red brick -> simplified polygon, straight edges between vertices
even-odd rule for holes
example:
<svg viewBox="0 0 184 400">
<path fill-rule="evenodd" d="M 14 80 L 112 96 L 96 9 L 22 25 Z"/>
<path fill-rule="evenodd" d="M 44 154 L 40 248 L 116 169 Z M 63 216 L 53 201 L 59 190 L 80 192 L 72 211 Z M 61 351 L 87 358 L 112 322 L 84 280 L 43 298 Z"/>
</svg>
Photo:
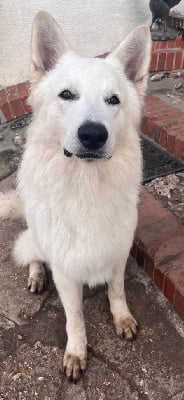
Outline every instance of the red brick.
<svg viewBox="0 0 184 400">
<path fill-rule="evenodd" d="M 180 267 L 179 267 L 175 269 L 170 269 L 167 275 L 165 280 L 164 293 L 169 300 L 173 303 L 175 296 L 175 294 L 176 288 L 179 292 L 178 288 L 181 287 L 181 282 L 184 282 L 184 269 Z M 184 285 L 183 288 L 184 290 Z M 183 294 L 184 296 L 184 291 Z"/>
<path fill-rule="evenodd" d="M 159 248 L 156 250 L 155 255 L 155 261 L 157 265 L 161 265 L 167 262 L 171 259 L 175 257 L 180 255 L 183 251 L 184 247 L 184 229 L 181 225 L 180 232 L 178 231 L 177 233 L 173 231 L 173 237 L 168 238 L 167 240 L 163 240 L 160 244 Z"/>
<path fill-rule="evenodd" d="M 173 305 L 175 291 L 175 287 L 173 282 L 167 277 L 165 278 L 164 293 L 164 294 L 169 300 Z"/>
<path fill-rule="evenodd" d="M 173 69 L 178 69 L 182 68 L 183 56 L 183 52 L 182 50 L 180 51 L 175 52 L 175 60 L 174 64 Z"/>
<path fill-rule="evenodd" d="M 169 71 L 173 69 L 175 56 L 175 53 L 168 52 L 166 55 L 165 70 Z"/>
<path fill-rule="evenodd" d="M 13 102 L 13 101 L 18 99 L 19 97 L 19 95 L 16 85 L 11 86 L 7 87 L 7 96 L 9 103 Z"/>
<path fill-rule="evenodd" d="M 1 89 L 3 90 L 0 90 L 0 109 L 6 102 L 7 104 L 8 99 L 7 101 L 7 94 L 5 89 Z"/>
<path fill-rule="evenodd" d="M 158 102 L 158 99 L 154 96 L 148 95 L 148 97 L 147 95 L 145 99 L 146 103 L 147 104 L 149 105 L 150 103 L 151 105 Z"/>
<path fill-rule="evenodd" d="M 169 108 L 169 110 L 174 108 L 175 109 L 173 106 L 171 106 L 167 103 L 161 100 L 157 97 L 154 97 L 155 101 L 151 99 L 148 97 L 145 98 L 145 103 L 144 110 L 147 112 L 149 112 L 153 110 L 153 109 L 156 110 L 163 109 L 165 110 L 167 105 L 167 111 Z"/>
<path fill-rule="evenodd" d="M 176 223 L 172 230 L 172 225 L 168 229 L 169 224 L 169 220 L 167 226 L 164 226 L 164 223 L 166 223 L 166 217 L 164 222 L 160 220 L 156 223 L 154 223 L 152 228 L 152 221 L 150 221 L 150 231 L 148 224 L 140 229 L 138 225 L 137 236 L 139 239 L 139 247 L 144 250 L 145 253 L 155 260 L 155 265 L 158 266 L 166 263 L 172 258 L 172 254 L 167 247 L 167 243 L 171 242 L 173 238 L 173 235 L 178 236 L 180 233 L 180 231 Z M 181 246 L 178 251 L 178 248 L 174 250 L 173 255 L 177 256 L 180 251 L 181 253 Z M 159 226 L 161 227 L 162 231 L 159 232 Z M 182 236 L 184 233 L 182 231 Z M 183 239 L 184 242 L 184 235 Z"/>
<path fill-rule="evenodd" d="M 182 64 L 181 68 L 184 68 L 184 51 L 183 51 Z"/>
<path fill-rule="evenodd" d="M 155 125 L 153 131 L 153 138 L 156 143 L 159 143 L 160 137 L 160 127 L 157 125 Z"/>
<path fill-rule="evenodd" d="M 159 52 L 158 65 L 158 66 L 157 70 L 160 71 L 164 70 L 165 66 L 166 54 L 166 52 Z"/>
<path fill-rule="evenodd" d="M 159 98 L 157 104 L 153 105 L 145 106 L 144 111 L 147 117 L 151 118 L 155 116 L 156 117 L 162 115 L 160 114 L 165 114 L 172 109 L 168 108 L 168 104 L 165 103 L 163 104 L 159 102 Z"/>
<path fill-rule="evenodd" d="M 173 40 L 169 39 L 171 40 L 167 40 L 167 47 L 168 51 L 169 49 L 173 49 L 174 45 L 173 47 Z"/>
<path fill-rule="evenodd" d="M 160 43 L 162 42 L 158 41 L 152 41 L 152 50 L 156 50 L 160 49 Z"/>
<path fill-rule="evenodd" d="M 178 313 L 179 312 L 183 317 L 184 315 L 184 293 L 182 293 L 177 290 L 176 289 L 174 301 L 174 306 Z"/>
<path fill-rule="evenodd" d="M 159 143 L 163 148 L 167 149 L 167 131 L 164 127 L 160 129 L 160 132 Z"/>
<path fill-rule="evenodd" d="M 160 46 L 159 47 L 161 50 L 166 49 L 167 49 L 168 45 L 168 41 L 162 40 L 164 41 L 160 41 Z"/>
<path fill-rule="evenodd" d="M 161 226 L 159 224 L 165 221 L 167 226 L 167 219 L 171 225 L 172 223 L 172 225 L 174 229 L 173 222 L 175 223 L 176 219 L 173 217 L 168 209 L 161 206 L 160 207 L 154 202 L 152 201 L 151 200 L 147 209 L 143 206 L 143 208 L 142 209 L 139 205 L 139 219 L 138 230 L 139 234 L 143 231 L 147 229 L 146 227 L 148 227 L 148 235 L 149 237 L 149 232 L 150 222 L 151 224 L 151 229 L 153 228 L 156 233 L 156 229 L 160 235 L 160 230 Z M 179 227 L 178 223 L 177 221 L 177 227 Z M 158 200 L 158 204 L 160 203 Z"/>
<path fill-rule="evenodd" d="M 174 49 L 175 47 L 175 39 L 171 39 L 167 41 L 167 49 Z"/>
<path fill-rule="evenodd" d="M 32 112 L 32 108 L 31 107 L 28 103 L 26 99 L 23 99 L 22 102 L 24 109 L 26 113 L 31 113 Z"/>
<path fill-rule="evenodd" d="M 153 278 L 154 272 L 154 263 L 153 258 L 146 254 L 145 256 L 144 267 L 145 270 L 148 275 L 152 278 Z"/>
<path fill-rule="evenodd" d="M 183 135 L 181 134 L 177 134 L 175 140 L 174 148 L 173 153 L 175 156 L 183 160 L 184 160 L 184 133 Z"/>
<path fill-rule="evenodd" d="M 19 83 L 17 86 L 18 91 L 19 95 L 20 98 L 22 99 L 27 98 L 29 94 L 28 91 L 27 85 L 24 83 Z"/>
<path fill-rule="evenodd" d="M 179 134 L 183 134 L 184 130 L 184 113 L 181 114 L 183 115 L 173 122 L 171 123 L 168 122 L 165 128 L 166 129 L 168 134 L 172 134 L 173 132 L 173 135 Z"/>
<path fill-rule="evenodd" d="M 175 46 L 173 47 L 178 48 L 182 48 L 183 40 L 182 35 L 178 36 L 175 40 Z"/>
<path fill-rule="evenodd" d="M 145 101 L 144 110 L 147 111 L 151 111 L 153 109 L 158 109 L 156 110 L 162 109 L 166 109 L 168 111 L 175 110 L 173 111 L 177 111 L 179 110 L 175 107 L 158 98 L 159 97 L 151 96 L 150 95 L 145 97 Z"/>
<path fill-rule="evenodd" d="M 11 101 L 11 105 L 14 115 L 16 116 L 14 117 L 19 117 L 25 114 L 24 109 L 22 105 L 22 102 L 18 99 L 16 100 L 12 102 Z"/>
<path fill-rule="evenodd" d="M 140 197 L 139 212 L 138 224 L 137 231 L 137 235 L 143 244 L 143 246 L 151 255 L 151 250 L 157 251 L 157 247 L 154 246 L 161 243 L 165 240 L 174 236 L 172 235 L 177 235 L 184 234 L 184 227 L 180 223 L 171 213 L 168 209 L 164 207 L 160 201 L 155 199 L 155 198 L 152 194 L 148 193 L 146 189 L 142 189 Z"/>
<path fill-rule="evenodd" d="M 10 103 L 5 103 L 1 108 L 2 111 L 4 115 L 6 120 L 9 121 L 15 118 L 15 115 L 12 110 L 9 104 Z"/>
<path fill-rule="evenodd" d="M 153 137 L 153 134 L 154 124 L 150 118 L 145 117 L 144 116 L 141 124 L 141 128 L 142 132 L 151 137 Z"/>
<path fill-rule="evenodd" d="M 139 222 L 141 225 L 141 220 L 146 216 L 150 216 L 150 212 L 152 216 L 155 216 L 157 214 L 158 217 L 165 215 L 170 215 L 170 211 L 168 209 L 164 208 L 161 202 L 155 198 L 152 194 L 148 192 L 146 188 L 142 187 L 141 189 L 139 203 L 139 207 L 138 205 L 139 211 L 139 218 L 140 218 Z"/>
<path fill-rule="evenodd" d="M 177 134 L 183 134 L 184 120 L 184 113 L 183 113 L 179 116 L 177 116 L 177 120 L 175 117 L 159 121 L 157 121 L 157 125 L 160 129 L 164 127 L 168 134 L 169 133 L 175 132 Z"/>
<path fill-rule="evenodd" d="M 158 52 L 152 52 L 151 57 L 150 67 L 149 68 L 150 72 L 152 72 L 157 71 L 158 59 Z"/>
<path fill-rule="evenodd" d="M 169 266 L 167 265 L 162 265 L 158 267 L 156 267 L 155 266 L 153 279 L 158 288 L 162 291 L 164 290 L 165 280 L 165 276 L 169 268 Z"/>
<path fill-rule="evenodd" d="M 172 134 L 174 133 L 169 134 L 168 132 L 167 139 L 167 150 L 171 153 L 175 152 L 174 151 L 175 139 L 176 135 Z"/>
<path fill-rule="evenodd" d="M 164 119 L 164 121 L 169 119 L 173 119 L 177 117 L 183 116 L 183 114 L 180 110 L 176 109 L 174 107 L 169 109 L 168 110 L 166 113 L 162 113 L 158 116 L 155 116 L 151 118 L 151 121 L 155 123 L 158 122 L 163 121 Z"/>
</svg>

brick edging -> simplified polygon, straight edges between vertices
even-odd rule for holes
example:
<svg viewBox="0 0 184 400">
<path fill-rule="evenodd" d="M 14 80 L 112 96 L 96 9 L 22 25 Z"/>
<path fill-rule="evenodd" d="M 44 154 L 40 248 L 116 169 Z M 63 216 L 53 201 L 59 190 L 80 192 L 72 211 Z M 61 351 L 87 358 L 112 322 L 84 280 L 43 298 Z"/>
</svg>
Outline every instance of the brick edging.
<svg viewBox="0 0 184 400">
<path fill-rule="evenodd" d="M 29 94 L 30 89 L 30 85 L 29 80 L 25 82 L 19 83 L 16 85 L 11 86 L 4 88 L 0 90 L 0 124 L 2 124 L 15 119 L 15 118 L 24 116 L 32 112 L 31 106 L 29 105 L 27 101 Z"/>
<path fill-rule="evenodd" d="M 142 132 L 147 135 L 158 143 L 164 148 L 181 160 L 184 160 L 184 112 L 183 112 L 169 104 L 158 98 L 150 95 L 151 96 L 146 96 L 144 109 L 141 127 Z"/>
<path fill-rule="evenodd" d="M 150 67 L 150 72 L 161 71 L 169 71 L 184 68 L 184 54 L 182 34 L 175 39 L 172 39 L 164 41 L 153 41 L 152 44 L 152 53 Z"/>
<path fill-rule="evenodd" d="M 143 266 L 148 275 L 151 277 L 157 286 L 170 301 L 180 315 L 184 316 L 184 227 L 170 211 L 162 205 L 162 203 L 158 200 L 144 188 L 142 188 L 140 199 L 139 212 L 139 218 L 138 225 L 133 247 L 131 253 L 138 263 L 139 265 Z"/>
</svg>

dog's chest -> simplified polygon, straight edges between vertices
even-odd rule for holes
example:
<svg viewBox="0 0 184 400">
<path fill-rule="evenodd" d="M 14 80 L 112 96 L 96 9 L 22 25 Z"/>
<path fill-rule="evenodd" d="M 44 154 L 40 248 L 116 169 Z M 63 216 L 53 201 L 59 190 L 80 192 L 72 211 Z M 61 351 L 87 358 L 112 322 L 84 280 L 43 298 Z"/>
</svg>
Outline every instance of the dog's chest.
<svg viewBox="0 0 184 400">
<path fill-rule="evenodd" d="M 117 172 L 113 171 L 100 174 L 95 169 L 73 170 L 72 174 L 65 170 L 65 175 L 59 168 L 48 168 L 46 175 L 44 169 L 37 166 L 36 173 L 32 170 L 32 186 L 27 185 L 29 181 L 26 176 L 26 171 L 22 169 L 23 190 L 22 191 L 25 203 L 26 217 L 29 226 L 32 230 L 38 245 L 41 249 L 46 259 L 51 265 L 61 269 L 69 275 L 92 285 L 110 279 L 112 272 L 112 268 L 129 250 L 132 241 L 137 219 L 137 212 L 136 207 L 138 190 L 135 181 L 131 178 L 130 169 Z"/>
<path fill-rule="evenodd" d="M 34 206 L 28 204 L 28 224 L 31 225 L 40 246 L 50 263 L 58 268 L 62 268 L 69 275 L 92 285 L 110 279 L 112 272 L 112 267 L 120 260 L 130 247 L 136 223 L 136 217 L 137 215 L 135 203 L 131 196 L 122 196 L 121 192 L 115 192 L 113 188 L 108 190 L 103 185 L 98 192 L 93 190 L 89 191 L 89 187 L 76 190 L 67 190 L 63 195 L 58 191 L 59 187 L 53 188 L 49 195 L 48 192 L 42 193 L 43 200 L 36 194 L 34 200 Z"/>
</svg>

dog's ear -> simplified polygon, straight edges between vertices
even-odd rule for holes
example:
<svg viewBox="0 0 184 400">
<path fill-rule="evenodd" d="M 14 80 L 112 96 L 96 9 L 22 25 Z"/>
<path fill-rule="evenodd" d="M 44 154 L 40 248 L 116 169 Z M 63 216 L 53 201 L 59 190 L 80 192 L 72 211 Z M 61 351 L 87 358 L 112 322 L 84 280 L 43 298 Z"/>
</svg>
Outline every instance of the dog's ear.
<svg viewBox="0 0 184 400">
<path fill-rule="evenodd" d="M 140 26 L 131 33 L 108 57 L 110 59 L 117 58 L 123 66 L 125 72 L 128 79 L 134 83 L 140 96 L 144 96 L 147 85 L 148 72 L 150 63 L 151 47 L 151 38 L 149 28 L 146 26 Z"/>
<path fill-rule="evenodd" d="M 42 77 L 45 72 L 51 70 L 55 65 L 60 57 L 69 50 L 68 44 L 60 27 L 52 16 L 46 12 L 42 11 L 37 13 L 33 22 L 32 33 L 31 47 L 32 53 L 32 78 L 33 82 L 37 81 Z"/>
</svg>

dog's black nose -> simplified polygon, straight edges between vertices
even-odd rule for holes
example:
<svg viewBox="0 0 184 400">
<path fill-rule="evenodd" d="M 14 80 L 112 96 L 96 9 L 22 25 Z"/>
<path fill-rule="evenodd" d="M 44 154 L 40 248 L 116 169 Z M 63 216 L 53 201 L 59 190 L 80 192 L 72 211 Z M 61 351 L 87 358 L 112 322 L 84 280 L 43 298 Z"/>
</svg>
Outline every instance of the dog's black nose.
<svg viewBox="0 0 184 400">
<path fill-rule="evenodd" d="M 104 125 L 97 123 L 92 122 L 88 122 L 79 127 L 78 132 L 78 136 L 81 143 L 87 150 L 97 150 L 102 147 L 105 143 L 107 139 L 108 135 L 108 133 Z"/>
</svg>

